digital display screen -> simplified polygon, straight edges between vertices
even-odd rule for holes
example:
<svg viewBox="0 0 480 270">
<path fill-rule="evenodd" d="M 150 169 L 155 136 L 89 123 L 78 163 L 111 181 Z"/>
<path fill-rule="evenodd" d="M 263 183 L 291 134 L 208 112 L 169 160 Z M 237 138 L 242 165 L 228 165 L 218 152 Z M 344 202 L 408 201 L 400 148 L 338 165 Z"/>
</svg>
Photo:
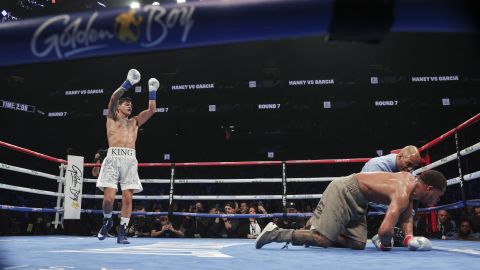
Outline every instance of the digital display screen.
<svg viewBox="0 0 480 270">
<path fill-rule="evenodd" d="M 19 111 L 34 113 L 36 107 L 32 105 L 24 104 L 11 101 L 0 100 L 0 107 L 7 109 Z"/>
</svg>

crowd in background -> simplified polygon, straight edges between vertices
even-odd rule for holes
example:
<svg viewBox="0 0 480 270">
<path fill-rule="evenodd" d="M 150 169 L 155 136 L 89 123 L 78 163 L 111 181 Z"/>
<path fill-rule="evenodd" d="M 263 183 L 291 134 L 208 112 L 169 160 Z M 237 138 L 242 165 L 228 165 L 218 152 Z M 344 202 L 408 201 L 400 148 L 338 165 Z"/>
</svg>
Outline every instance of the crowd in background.
<svg viewBox="0 0 480 270">
<path fill-rule="evenodd" d="M 152 237 L 169 238 L 173 237 L 202 238 L 244 238 L 255 239 L 267 223 L 272 221 L 282 228 L 296 229 L 308 228 L 308 217 L 252 218 L 215 217 L 177 216 L 144 215 L 140 214 L 133 217 L 127 229 L 129 237 Z M 54 214 L 0 211 L 1 218 L 0 235 L 43 235 L 63 233 L 73 235 L 96 236 L 97 232 L 101 225 L 101 215 L 83 214 L 80 220 L 64 220 L 63 227 L 59 224 L 59 229 L 54 230 Z M 428 213 L 416 213 L 415 218 L 415 235 L 420 235 L 435 239 L 480 241 L 480 207 L 469 207 L 462 209 L 433 211 Z M 271 201 L 264 202 L 260 201 L 251 202 L 247 201 L 223 202 L 212 201 L 204 202 L 199 201 L 192 204 L 173 204 L 172 212 L 208 213 L 213 214 L 264 214 L 276 212 L 282 213 L 282 206 Z M 134 208 L 134 212 L 168 212 L 167 206 L 159 202 L 146 200 L 136 204 Z M 312 201 L 289 201 L 286 208 L 286 213 L 311 213 L 316 204 Z M 367 219 L 369 237 L 375 235 L 384 216 L 371 215 Z M 119 217 L 114 215 L 115 225 L 119 225 Z M 117 231 L 113 229 L 109 232 L 114 236 Z"/>
</svg>

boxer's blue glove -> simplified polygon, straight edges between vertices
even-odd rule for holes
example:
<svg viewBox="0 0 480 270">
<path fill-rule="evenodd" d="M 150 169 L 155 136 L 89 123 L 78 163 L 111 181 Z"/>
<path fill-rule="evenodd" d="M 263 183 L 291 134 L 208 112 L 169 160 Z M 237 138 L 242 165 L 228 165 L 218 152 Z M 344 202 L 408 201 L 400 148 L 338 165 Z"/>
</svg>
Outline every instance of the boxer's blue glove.
<svg viewBox="0 0 480 270">
<path fill-rule="evenodd" d="M 156 100 L 156 93 L 160 85 L 158 80 L 154 78 L 151 78 L 148 83 L 149 91 L 149 100 Z"/>
<path fill-rule="evenodd" d="M 127 90 L 140 81 L 141 77 L 139 71 L 135 69 L 130 69 L 127 75 L 127 78 L 121 87 L 126 90 Z"/>
</svg>

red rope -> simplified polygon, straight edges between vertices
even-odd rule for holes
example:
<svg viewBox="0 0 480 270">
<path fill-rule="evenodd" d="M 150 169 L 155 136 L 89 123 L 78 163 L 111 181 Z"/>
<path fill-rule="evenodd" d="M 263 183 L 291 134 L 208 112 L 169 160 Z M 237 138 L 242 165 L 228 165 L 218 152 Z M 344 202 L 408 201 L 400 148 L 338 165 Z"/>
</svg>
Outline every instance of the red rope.
<svg viewBox="0 0 480 270">
<path fill-rule="evenodd" d="M 141 167 L 171 167 L 173 164 L 177 167 L 198 167 L 221 166 L 236 166 L 259 165 L 281 165 L 283 161 L 242 161 L 240 162 L 196 162 L 174 163 L 139 163 L 138 166 Z M 349 158 L 347 159 L 331 159 L 309 160 L 290 160 L 286 161 L 286 164 L 294 165 L 299 164 L 324 164 L 347 163 L 365 163 L 372 158 Z M 98 167 L 102 164 L 91 163 L 85 163 L 84 166 L 87 167 Z"/>
<path fill-rule="evenodd" d="M 437 138 L 427 143 L 423 146 L 419 148 L 420 152 L 424 151 L 436 145 L 447 138 L 453 135 L 457 130 L 461 130 L 467 127 L 472 124 L 476 123 L 480 118 L 480 113 L 469 119 L 455 128 L 454 128 L 443 134 Z"/>
<path fill-rule="evenodd" d="M 58 163 L 65 163 L 66 165 L 67 161 L 66 160 L 60 159 L 43 154 L 27 149 L 17 146 L 1 141 L 0 142 L 0 146 L 2 146 L 13 150 L 31 155 L 42 159 Z"/>
</svg>

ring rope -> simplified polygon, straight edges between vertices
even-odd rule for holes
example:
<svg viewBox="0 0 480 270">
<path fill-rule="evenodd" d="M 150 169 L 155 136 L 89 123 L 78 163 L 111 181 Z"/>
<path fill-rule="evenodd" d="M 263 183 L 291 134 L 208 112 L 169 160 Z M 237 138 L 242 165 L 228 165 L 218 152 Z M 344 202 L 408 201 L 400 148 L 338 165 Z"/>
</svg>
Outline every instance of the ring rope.
<svg viewBox="0 0 480 270">
<path fill-rule="evenodd" d="M 19 167 L 2 163 L 0 163 L 0 169 L 4 169 L 6 170 L 18 172 L 26 174 L 33 175 L 46 178 L 49 179 L 57 180 L 58 181 L 63 179 L 63 181 L 65 180 L 64 178 L 60 178 L 58 175 L 54 175 L 41 172 L 24 168 Z"/>
<path fill-rule="evenodd" d="M 211 218 L 273 218 L 277 217 L 279 218 L 284 217 L 284 213 L 256 214 L 214 214 L 202 213 L 180 212 L 172 212 L 173 215 L 178 216 L 206 217 Z M 461 201 L 447 205 L 425 208 L 420 208 L 415 212 L 422 213 L 438 210 L 452 210 L 461 208 L 467 206 L 476 207 L 480 206 L 480 202 L 479 198 L 474 200 L 469 200 L 465 202 Z M 27 212 L 42 212 L 46 213 L 63 212 L 63 209 L 41 208 L 22 207 L 7 205 L 0 205 L 0 210 Z M 147 216 L 167 216 L 169 212 L 132 212 L 132 216 L 144 215 Z M 313 215 L 313 213 L 287 213 L 287 217 L 309 217 Z M 82 214 L 83 213 L 103 214 L 103 210 L 91 209 L 81 209 Z M 374 211 L 367 214 L 371 216 L 385 214 L 383 211 Z M 119 214 L 121 211 L 112 211 L 113 214 Z"/>
<path fill-rule="evenodd" d="M 258 195 L 230 196 L 227 195 L 223 196 L 194 196 L 178 195 L 174 195 L 173 199 L 184 200 L 194 200 L 198 199 L 207 200 L 226 200 L 234 198 L 239 200 L 246 199 L 252 200 L 263 199 L 282 199 L 282 195 Z M 27 188 L 10 185 L 0 183 L 0 189 L 5 189 L 17 191 L 22 191 L 28 193 L 34 193 L 42 195 L 57 196 L 64 196 L 64 193 L 60 193 L 29 188 Z M 308 199 L 321 198 L 321 194 L 304 194 L 300 195 L 287 195 L 287 199 Z M 132 199 L 143 199 L 162 200 L 169 199 L 169 195 L 152 196 L 148 195 L 141 196 L 139 195 L 134 195 Z M 474 180 L 480 178 L 480 170 L 472 173 L 464 175 L 464 180 L 469 181 Z M 92 199 L 103 199 L 103 195 L 83 194 L 81 198 Z M 447 180 L 447 185 L 449 186 L 460 183 L 459 177 L 455 177 Z M 115 198 L 119 199 L 122 197 L 118 194 Z"/>
<path fill-rule="evenodd" d="M 240 179 L 175 179 L 174 182 L 176 184 L 193 184 L 206 183 L 219 184 L 226 183 L 230 184 L 241 183 L 281 183 L 283 178 L 242 178 Z M 287 182 L 327 182 L 331 181 L 336 177 L 317 177 L 307 178 L 304 177 L 300 178 L 287 178 Z M 161 184 L 169 184 L 171 180 L 167 179 L 141 179 L 141 183 L 154 184 L 152 183 Z M 85 178 L 83 182 L 96 183 L 97 179 L 89 178 Z"/>
<path fill-rule="evenodd" d="M 414 171 L 415 174 L 418 174 L 427 170 L 429 170 L 449 162 L 457 159 L 458 156 L 457 153 L 454 153 L 450 155 L 434 162 L 429 164 Z M 480 148 L 480 142 L 477 143 L 460 151 L 460 156 L 465 156 L 475 152 L 479 150 Z"/>
<path fill-rule="evenodd" d="M 179 200 L 230 200 L 234 199 L 241 200 L 273 200 L 282 199 L 282 195 L 248 195 L 230 196 L 226 195 L 210 196 L 196 196 L 178 195 L 174 195 L 172 199 Z M 64 197 L 64 193 L 60 193 L 16 186 L 4 184 L 0 184 L 0 189 L 4 189 L 36 194 L 43 195 Z M 168 200 L 170 195 L 161 195 L 157 196 L 145 195 L 141 196 L 139 195 L 135 195 L 131 197 L 135 200 Z M 322 194 L 301 194 L 299 195 L 287 195 L 287 199 L 320 199 Z M 470 174 L 464 175 L 464 180 L 469 181 L 480 178 L 480 170 Z M 83 194 L 81 198 L 90 199 L 103 199 L 103 195 Z M 460 183 L 459 176 L 451 179 L 447 180 L 447 185 L 449 186 Z M 115 199 L 121 199 L 121 195 L 116 195 Z"/>
<path fill-rule="evenodd" d="M 241 166 L 274 165 L 281 165 L 283 161 L 235 161 L 233 162 L 193 162 L 175 163 L 175 167 L 210 167 L 214 166 L 216 167 Z M 372 158 L 347 158 L 345 159 L 328 159 L 306 160 L 289 160 L 284 162 L 288 165 L 296 165 L 319 164 L 325 164 L 348 163 L 365 163 Z M 172 163 L 139 163 L 137 167 L 171 167 Z M 101 166 L 101 164 L 93 163 L 85 163 L 84 166 L 87 167 L 94 167 Z"/>
<path fill-rule="evenodd" d="M 30 155 L 35 156 L 42 159 L 58 163 L 62 163 L 66 164 L 68 162 L 65 160 L 53 157 L 43 154 L 24 148 L 11 144 L 1 141 L 0 142 L 0 146 L 2 146 L 16 151 L 19 152 L 25 153 Z"/>
<path fill-rule="evenodd" d="M 46 191 L 37 189 L 22 187 L 16 186 L 0 183 L 0 189 L 5 189 L 10 190 L 19 191 L 27 193 L 32 193 L 41 195 L 45 195 L 58 197 L 59 196 L 64 197 L 64 193 L 59 193 L 50 191 Z"/>
<path fill-rule="evenodd" d="M 461 124 L 445 133 L 433 140 L 432 140 L 424 145 L 418 149 L 421 153 L 422 152 L 438 144 L 449 137 L 453 135 L 455 131 L 460 131 L 473 124 L 480 120 L 480 113 L 478 113 L 478 114 L 467 120 Z"/>
<path fill-rule="evenodd" d="M 477 171 L 472 173 L 464 175 L 464 181 L 470 181 L 475 179 L 480 178 L 480 171 Z M 447 181 L 447 185 L 450 186 L 455 184 L 459 184 L 461 181 L 459 176 L 448 180 Z"/>
</svg>

